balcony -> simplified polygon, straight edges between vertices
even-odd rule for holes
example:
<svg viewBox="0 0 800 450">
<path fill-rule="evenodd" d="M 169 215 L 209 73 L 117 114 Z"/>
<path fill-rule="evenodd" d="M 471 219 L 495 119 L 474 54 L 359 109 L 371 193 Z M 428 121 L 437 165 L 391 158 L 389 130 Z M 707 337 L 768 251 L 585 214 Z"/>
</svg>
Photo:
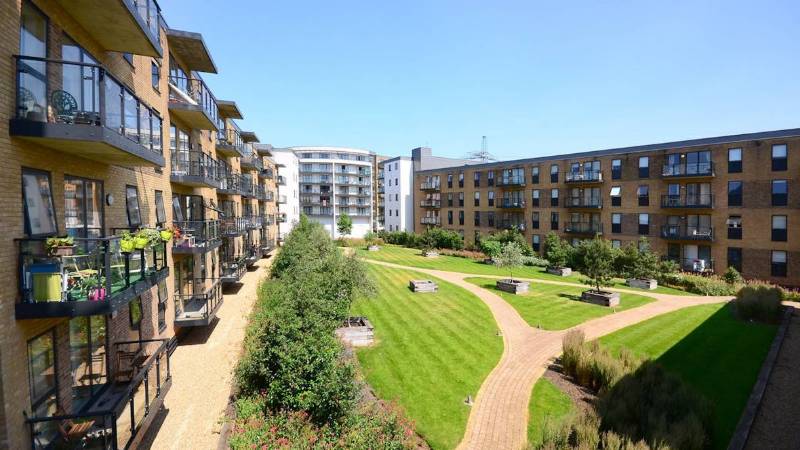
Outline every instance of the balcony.
<svg viewBox="0 0 800 450">
<path fill-rule="evenodd" d="M 169 112 L 187 126 L 193 129 L 218 131 L 218 109 L 215 98 L 202 79 L 172 75 L 169 79 Z"/>
<path fill-rule="evenodd" d="M 601 223 L 583 222 L 575 222 L 569 221 L 565 223 L 564 232 L 571 234 L 593 235 L 602 234 L 603 232 L 603 228 Z"/>
<path fill-rule="evenodd" d="M 440 208 L 441 206 L 441 201 L 439 200 L 421 200 L 420 203 L 420 207 L 425 208 Z M 381 204 L 379 201 L 379 205 Z"/>
<path fill-rule="evenodd" d="M 276 222 L 279 223 L 283 223 L 287 222 L 287 219 L 286 214 L 281 213 L 276 216 Z"/>
<path fill-rule="evenodd" d="M 597 209 L 602 208 L 602 199 L 595 197 L 588 197 L 579 196 L 577 197 L 566 197 L 564 202 L 566 208 L 576 208 L 593 209 Z"/>
<path fill-rule="evenodd" d="M 526 205 L 525 201 L 521 199 L 503 198 L 497 199 L 497 208 L 508 209 L 524 209 Z"/>
<path fill-rule="evenodd" d="M 216 317 L 217 312 L 223 301 L 222 286 L 219 279 L 213 279 L 211 286 L 199 293 L 191 294 L 175 294 L 175 303 L 176 307 L 174 324 L 179 327 L 197 327 L 210 325 Z M 189 280 L 190 283 L 195 282 L 199 284 L 206 284 L 199 280 Z"/>
<path fill-rule="evenodd" d="M 121 0 L 114 1 L 102 0 L 56 0 L 58 4 L 84 29 L 89 33 L 94 40 L 102 46 L 104 50 L 129 53 L 159 58 L 163 57 L 163 51 L 160 40 L 160 9 L 154 0 L 135 0 L 131 1 Z"/>
<path fill-rule="evenodd" d="M 709 258 L 704 259 L 698 258 L 685 258 L 669 256 L 666 256 L 662 259 L 676 262 L 682 271 L 701 274 L 705 274 L 714 273 L 715 269 L 714 260 Z"/>
<path fill-rule="evenodd" d="M 226 157 L 241 157 L 244 153 L 244 143 L 241 137 L 239 129 L 233 128 L 224 129 L 220 124 L 220 129 L 217 133 L 217 141 L 215 147 L 218 155 Z"/>
<path fill-rule="evenodd" d="M 237 173 L 230 173 L 226 171 L 220 172 L 219 185 L 217 192 L 218 194 L 227 195 L 240 195 L 241 191 L 241 175 Z"/>
<path fill-rule="evenodd" d="M 692 163 L 664 164 L 662 167 L 662 177 L 675 179 L 678 178 L 692 178 L 715 177 L 714 165 L 713 162 L 703 162 L 701 163 Z"/>
<path fill-rule="evenodd" d="M 688 226 L 683 224 L 678 225 L 668 225 L 662 226 L 661 233 L 661 237 L 668 240 L 701 241 L 714 241 L 713 227 Z"/>
<path fill-rule="evenodd" d="M 424 182 L 420 184 L 420 190 L 425 191 L 436 191 L 440 190 L 440 183 L 430 182 Z"/>
<path fill-rule="evenodd" d="M 274 191 L 270 190 L 266 190 L 264 196 L 263 200 L 268 202 L 272 202 L 275 201 L 275 195 Z"/>
<path fill-rule="evenodd" d="M 220 283 L 225 285 L 238 283 L 247 271 L 247 267 L 245 257 L 241 256 L 237 256 L 227 261 L 223 261 L 220 270 L 221 272 Z"/>
<path fill-rule="evenodd" d="M 253 266 L 262 256 L 262 252 L 260 246 L 254 245 L 250 245 L 246 250 L 245 259 L 245 263 L 247 267 Z"/>
<path fill-rule="evenodd" d="M 568 184 L 588 184 L 601 183 L 603 182 L 602 173 L 601 171 L 585 171 L 581 172 L 567 172 L 565 178 L 565 182 Z"/>
<path fill-rule="evenodd" d="M 261 216 L 255 215 L 246 215 L 243 219 L 245 222 L 245 229 L 250 230 L 261 228 L 263 224 L 263 220 Z"/>
<path fill-rule="evenodd" d="M 114 343 L 114 356 L 101 359 L 99 363 L 109 366 L 108 378 L 116 381 L 108 382 L 80 413 L 62 414 L 26 417 L 25 421 L 29 428 L 32 449 L 96 449 L 111 450 L 133 448 L 144 429 L 149 417 L 159 411 L 172 384 L 170 365 L 169 339 L 156 339 L 118 342 Z M 86 430 L 66 440 L 60 431 L 66 422 L 76 424 L 71 431 Z M 118 365 L 110 364 L 113 358 Z"/>
<path fill-rule="evenodd" d="M 10 120 L 9 131 L 10 135 L 36 144 L 79 157 L 103 163 L 132 167 L 163 167 L 165 163 L 162 146 L 162 120 L 158 113 L 138 98 L 102 66 L 41 58 L 15 56 L 16 70 L 16 108 L 14 117 Z"/>
<path fill-rule="evenodd" d="M 218 170 L 219 164 L 212 156 L 197 150 L 182 150 L 171 152 L 171 166 L 170 181 L 173 183 L 196 187 L 211 187 L 215 188 L 219 187 L 219 179 Z"/>
<path fill-rule="evenodd" d="M 76 239 L 74 247 L 61 249 L 59 254 L 46 251 L 46 238 L 23 239 L 17 240 L 19 252 L 19 300 L 14 307 L 17 320 L 61 317 L 66 318 L 97 315 L 109 315 L 123 308 L 134 298 L 166 279 L 169 271 L 164 243 L 126 253 L 121 251 L 119 235 L 104 238 Z"/>
<path fill-rule="evenodd" d="M 173 255 L 190 254 L 202 254 L 217 248 L 221 245 L 220 225 L 218 220 L 205 220 L 201 221 L 173 221 L 174 228 L 178 231 L 173 238 Z"/>
<path fill-rule="evenodd" d="M 495 185 L 498 187 L 521 187 L 525 186 L 525 177 L 522 175 L 518 176 L 500 177 L 496 178 Z"/>
<path fill-rule="evenodd" d="M 500 219 L 496 221 L 495 225 L 496 229 L 507 230 L 516 230 L 520 232 L 524 232 L 526 228 L 525 224 L 519 220 Z"/>
<path fill-rule="evenodd" d="M 714 207 L 713 194 L 701 194 L 697 195 L 661 195 L 661 207 L 664 208 L 689 209 L 710 209 Z"/>
<path fill-rule="evenodd" d="M 242 170 L 255 170 L 260 172 L 263 168 L 263 161 L 261 157 L 254 154 L 249 155 L 251 156 L 240 157 L 240 163 Z"/>
<path fill-rule="evenodd" d="M 255 197 L 255 185 L 252 179 L 249 175 L 245 174 L 240 176 L 239 190 L 239 194 L 243 196 L 250 197 Z"/>
<path fill-rule="evenodd" d="M 259 185 L 254 185 L 254 191 L 256 199 L 260 201 L 267 201 L 267 194 L 266 187 L 262 184 L 257 184 Z"/>
<path fill-rule="evenodd" d="M 247 224 L 246 220 L 242 217 L 229 217 L 227 218 L 219 219 L 221 235 L 224 237 L 235 237 L 243 235 L 246 231 Z"/>
<path fill-rule="evenodd" d="M 421 217 L 420 222 L 423 225 L 439 226 L 441 224 L 441 220 L 440 217 L 426 216 L 428 217 Z"/>
<path fill-rule="evenodd" d="M 265 168 L 261 168 L 263 169 L 259 170 L 257 175 L 261 178 L 268 179 L 272 179 L 273 177 L 274 171 L 271 169 Z"/>
<path fill-rule="evenodd" d="M 336 184 L 342 185 L 357 186 L 367 187 L 371 185 L 370 180 L 360 180 L 348 177 L 336 177 Z"/>
</svg>

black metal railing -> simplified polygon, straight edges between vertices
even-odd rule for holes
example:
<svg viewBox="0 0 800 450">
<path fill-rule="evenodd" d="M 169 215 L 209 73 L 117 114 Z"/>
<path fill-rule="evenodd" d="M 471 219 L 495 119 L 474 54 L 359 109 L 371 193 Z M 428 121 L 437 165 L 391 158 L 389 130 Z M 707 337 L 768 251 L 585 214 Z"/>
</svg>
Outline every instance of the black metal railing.
<svg viewBox="0 0 800 450">
<path fill-rule="evenodd" d="M 223 297 L 220 279 L 211 279 L 212 285 L 200 293 L 185 294 L 177 293 L 175 295 L 176 309 L 175 313 L 176 321 L 180 324 L 181 321 L 208 320 L 212 319 L 217 308 L 222 302 Z M 191 283 L 199 282 L 204 283 L 205 280 L 187 280 Z"/>
<path fill-rule="evenodd" d="M 499 208 L 518 209 L 525 208 L 526 204 L 525 200 L 520 199 L 506 198 L 500 198 L 497 203 L 497 207 Z"/>
<path fill-rule="evenodd" d="M 71 125 L 105 127 L 158 155 L 162 154 L 162 120 L 158 113 L 135 95 L 113 76 L 106 68 L 101 65 L 25 56 L 15 55 L 16 71 L 16 118 L 28 121 Z"/>
<path fill-rule="evenodd" d="M 173 251 L 179 251 L 213 247 L 221 242 L 220 225 L 219 220 L 199 220 L 191 221 L 173 221 L 173 225 L 177 231 L 173 239 Z"/>
<path fill-rule="evenodd" d="M 504 176 L 496 178 L 496 186 L 500 187 L 505 186 L 525 186 L 525 175 L 520 175 L 518 176 Z"/>
<path fill-rule="evenodd" d="M 220 127 L 217 134 L 217 146 L 221 146 L 226 148 L 229 147 L 238 152 L 242 153 L 244 147 L 244 143 L 241 137 L 239 129 L 231 128 L 224 129 L 224 127 Z"/>
<path fill-rule="evenodd" d="M 242 217 L 230 217 L 226 218 L 219 219 L 220 228 L 221 236 L 237 236 L 242 234 L 246 231 L 247 227 L 247 221 Z"/>
<path fill-rule="evenodd" d="M 502 219 L 496 220 L 495 225 L 496 229 L 510 230 L 516 230 L 522 232 L 524 232 L 526 228 L 526 224 L 519 220 Z"/>
<path fill-rule="evenodd" d="M 668 225 L 662 226 L 661 233 L 662 238 L 667 239 L 689 240 L 708 241 L 712 241 L 714 238 L 713 227 L 697 226 L 690 226 L 683 224 L 676 225 Z"/>
<path fill-rule="evenodd" d="M 694 163 L 682 162 L 684 163 L 672 164 L 664 164 L 662 167 L 662 177 L 681 177 L 704 176 L 714 176 L 714 166 L 713 162 L 700 162 Z"/>
<path fill-rule="evenodd" d="M 254 168 L 260 172 L 263 168 L 263 161 L 260 156 L 256 155 L 257 154 L 252 154 L 252 155 L 241 157 L 240 161 L 240 165 Z"/>
<path fill-rule="evenodd" d="M 441 204 L 441 200 L 421 200 L 420 203 L 420 207 L 427 208 L 440 208 Z"/>
<path fill-rule="evenodd" d="M 261 228 L 263 224 L 263 220 L 262 216 L 258 215 L 247 215 L 241 218 L 245 221 L 245 229 L 254 229 Z"/>
<path fill-rule="evenodd" d="M 217 160 L 210 155 L 199 150 L 172 150 L 170 154 L 171 156 L 171 175 L 176 176 L 182 176 L 203 177 L 215 181 L 219 179 L 219 164 Z"/>
<path fill-rule="evenodd" d="M 682 271 L 697 273 L 713 273 L 715 269 L 714 260 L 710 258 L 686 258 L 670 256 L 664 256 L 662 259 L 677 263 Z"/>
<path fill-rule="evenodd" d="M 254 184 L 251 176 L 247 175 L 248 174 L 244 174 L 240 176 L 239 185 L 239 191 L 241 195 L 249 196 L 250 197 L 254 196 Z"/>
<path fill-rule="evenodd" d="M 698 194 L 694 195 L 661 195 L 661 208 L 712 208 L 714 204 L 713 194 Z"/>
<path fill-rule="evenodd" d="M 216 99 L 202 79 L 196 78 L 190 78 L 179 75 L 170 75 L 169 82 L 185 95 L 180 95 L 170 91 L 169 100 L 172 103 L 180 103 L 193 104 L 201 107 L 207 113 L 214 124 L 218 123 L 219 114 Z"/>
<path fill-rule="evenodd" d="M 569 221 L 565 223 L 564 232 L 568 233 L 583 234 L 598 234 L 603 232 L 603 228 L 602 223 L 590 222 L 579 222 Z"/>
<path fill-rule="evenodd" d="M 565 183 L 577 183 L 602 182 L 602 171 L 588 170 L 590 171 L 571 172 L 567 172 L 565 178 Z"/>
<path fill-rule="evenodd" d="M 239 173 L 231 172 L 226 171 L 219 179 L 220 186 L 218 190 L 224 193 L 235 194 L 239 194 L 241 190 L 241 176 Z"/>
<path fill-rule="evenodd" d="M 440 183 L 436 182 L 424 182 L 420 184 L 420 189 L 423 190 L 439 190 L 440 188 Z"/>
<path fill-rule="evenodd" d="M 247 271 L 246 258 L 243 256 L 234 256 L 233 258 L 222 262 L 220 270 L 221 276 L 220 283 L 234 283 L 239 281 Z"/>
<path fill-rule="evenodd" d="M 565 207 L 570 208 L 602 208 L 602 200 L 598 197 L 571 196 L 565 198 Z"/>
</svg>

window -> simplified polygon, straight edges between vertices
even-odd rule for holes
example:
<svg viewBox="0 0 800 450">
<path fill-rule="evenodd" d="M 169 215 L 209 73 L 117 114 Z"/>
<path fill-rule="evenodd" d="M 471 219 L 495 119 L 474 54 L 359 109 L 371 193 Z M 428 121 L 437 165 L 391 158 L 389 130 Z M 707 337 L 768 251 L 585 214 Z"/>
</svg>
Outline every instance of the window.
<svg viewBox="0 0 800 450">
<path fill-rule="evenodd" d="M 69 356 L 72 381 L 72 410 L 79 410 L 107 383 L 106 363 L 105 365 L 106 343 L 105 335 L 107 327 L 105 316 L 96 315 L 72 318 L 69 322 Z"/>
<path fill-rule="evenodd" d="M 532 237 L 532 247 L 535 252 L 539 252 L 540 251 L 541 243 L 541 239 L 540 235 L 536 234 L 535 233 Z"/>
<path fill-rule="evenodd" d="M 532 206 L 535 207 L 539 207 L 540 205 L 540 192 L 537 188 L 532 191 Z"/>
<path fill-rule="evenodd" d="M 474 187 L 480 187 L 481 173 L 476 171 L 475 173 L 474 171 L 474 178 L 473 183 Z"/>
<path fill-rule="evenodd" d="M 448 225 L 452 225 L 453 223 L 453 211 L 448 211 L 447 213 L 448 221 Z"/>
<path fill-rule="evenodd" d="M 621 186 L 612 186 L 610 194 L 611 198 L 611 205 L 614 206 L 621 206 Z"/>
<path fill-rule="evenodd" d="M 649 157 L 645 156 L 641 156 L 643 157 L 639 157 L 638 166 L 639 178 L 649 178 Z"/>
<path fill-rule="evenodd" d="M 480 225 L 480 212 L 476 211 L 474 213 L 474 225 L 475 227 L 479 227 Z"/>
<path fill-rule="evenodd" d="M 55 415 L 58 407 L 58 398 L 56 378 L 57 370 L 56 356 L 54 348 L 55 340 L 55 329 L 53 328 L 27 342 L 28 370 L 31 404 L 31 408 L 34 416 L 42 417 Z M 55 439 L 56 430 L 52 430 L 53 436 L 47 436 L 48 440 Z"/>
<path fill-rule="evenodd" d="M 160 88 L 160 67 L 155 61 L 151 61 L 151 83 L 153 88 L 158 92 Z"/>
<path fill-rule="evenodd" d="M 539 229 L 540 227 L 540 213 L 538 212 L 533 212 L 532 215 L 532 228 L 535 229 Z"/>
<path fill-rule="evenodd" d="M 559 203 L 558 201 L 559 199 L 559 190 L 555 188 L 551 190 L 551 207 L 557 207 Z"/>
<path fill-rule="evenodd" d="M 783 215 L 773 215 L 772 218 L 772 225 L 771 240 L 775 242 L 787 242 L 787 216 Z"/>
<path fill-rule="evenodd" d="M 464 194 L 463 192 L 459 192 L 458 195 L 458 206 L 460 207 L 464 207 Z"/>
<path fill-rule="evenodd" d="M 728 150 L 728 173 L 742 173 L 742 148 L 732 148 Z"/>
<path fill-rule="evenodd" d="M 611 241 L 612 248 L 616 249 L 620 249 L 621 247 L 621 241 L 616 239 L 612 240 Z"/>
<path fill-rule="evenodd" d="M 771 251 L 771 276 L 776 277 L 787 277 L 787 251 Z"/>
<path fill-rule="evenodd" d="M 388 209 L 389 217 L 392 217 L 392 210 L 390 209 Z"/>
<path fill-rule="evenodd" d="M 622 175 L 622 163 L 621 159 L 613 159 L 611 165 L 612 179 L 614 180 L 621 179 Z"/>
<path fill-rule="evenodd" d="M 128 185 L 126 188 L 126 204 L 128 224 L 131 227 L 141 226 L 142 223 L 139 206 L 138 195 L 138 189 L 134 186 Z"/>
<path fill-rule="evenodd" d="M 399 217 L 399 209 L 396 209 L 395 212 L 395 216 Z"/>
<path fill-rule="evenodd" d="M 558 182 L 559 174 L 559 166 L 555 164 L 552 164 L 550 168 L 550 179 L 551 183 L 556 183 Z"/>
<path fill-rule="evenodd" d="M 531 173 L 532 183 L 534 184 L 538 184 L 539 182 L 539 176 L 540 168 L 537 166 L 533 167 L 532 166 Z"/>
<path fill-rule="evenodd" d="M 637 189 L 638 205 L 641 206 L 649 206 L 649 185 L 640 185 Z"/>
<path fill-rule="evenodd" d="M 743 181 L 728 181 L 728 206 L 742 206 Z"/>
<path fill-rule="evenodd" d="M 732 267 L 741 273 L 742 271 L 742 249 L 737 247 L 727 247 L 727 266 Z"/>
<path fill-rule="evenodd" d="M 453 176 L 452 174 L 448 174 L 447 177 L 447 186 L 448 188 L 452 188 L 453 186 Z"/>
<path fill-rule="evenodd" d="M 788 185 L 786 180 L 772 180 L 772 206 L 786 206 L 788 199 Z"/>
<path fill-rule="evenodd" d="M 733 215 L 728 218 L 726 222 L 727 226 L 727 235 L 728 239 L 733 240 L 742 240 L 742 220 L 741 216 Z"/>
<path fill-rule="evenodd" d="M 123 59 L 129 63 L 127 64 L 133 65 L 133 57 L 132 53 L 127 52 L 123 52 L 122 55 Z"/>
<path fill-rule="evenodd" d="M 557 212 L 551 212 L 551 219 L 550 226 L 551 230 L 557 231 L 559 227 L 559 213 Z"/>
<path fill-rule="evenodd" d="M 129 304 L 129 313 L 130 325 L 133 330 L 138 330 L 141 323 L 143 317 L 142 302 L 141 297 L 135 297 Z"/>
<path fill-rule="evenodd" d="M 494 199 L 495 201 L 494 193 L 493 191 L 489 191 L 487 195 L 488 195 L 488 205 L 489 207 L 493 207 L 494 205 Z"/>
<path fill-rule="evenodd" d="M 463 211 L 459 211 L 459 225 L 464 225 L 464 211 L 462 210 Z"/>
<path fill-rule="evenodd" d="M 494 186 L 494 171 L 490 171 L 492 170 L 488 171 L 487 172 L 487 185 L 490 187 Z"/>
<path fill-rule="evenodd" d="M 475 192 L 474 195 L 474 205 L 475 207 L 479 207 L 480 205 L 480 192 Z"/>
<path fill-rule="evenodd" d="M 487 225 L 490 227 L 494 227 L 495 223 L 495 214 L 493 211 L 489 211 L 488 213 L 487 211 Z"/>
<path fill-rule="evenodd" d="M 772 146 L 772 171 L 783 171 L 787 170 L 787 144 L 778 144 Z"/>
<path fill-rule="evenodd" d="M 648 235 L 649 233 L 649 214 L 645 213 L 641 213 L 640 215 L 639 213 L 639 230 L 638 230 L 640 235 Z"/>
<path fill-rule="evenodd" d="M 612 223 L 611 229 L 612 233 L 621 233 L 622 231 L 622 214 L 620 213 L 612 213 L 611 218 L 611 225 Z"/>
<path fill-rule="evenodd" d="M 447 196 L 447 206 L 449 207 L 453 207 L 453 193 L 448 193 Z"/>
<path fill-rule="evenodd" d="M 463 188 L 464 186 L 464 174 L 463 172 L 459 172 L 458 184 L 459 188 Z"/>
<path fill-rule="evenodd" d="M 103 182 L 68 176 L 65 176 L 64 188 L 65 206 L 65 226 L 68 235 L 81 238 L 98 238 L 102 236 L 104 227 L 103 220 Z"/>
<path fill-rule="evenodd" d="M 163 194 L 161 190 L 156 190 L 155 193 L 156 218 L 157 224 L 161 225 L 166 222 L 166 216 L 164 203 L 163 198 Z"/>
<path fill-rule="evenodd" d="M 25 232 L 30 236 L 42 236 L 53 235 L 57 233 L 57 227 L 49 173 L 36 170 L 23 168 L 22 174 L 25 220 Z"/>
</svg>

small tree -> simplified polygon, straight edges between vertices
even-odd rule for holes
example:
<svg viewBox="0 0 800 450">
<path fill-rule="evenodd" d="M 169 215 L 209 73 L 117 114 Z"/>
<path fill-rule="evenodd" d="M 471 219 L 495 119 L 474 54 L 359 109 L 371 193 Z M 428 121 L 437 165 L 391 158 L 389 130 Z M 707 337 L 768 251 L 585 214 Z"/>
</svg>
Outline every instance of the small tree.
<svg viewBox="0 0 800 450">
<path fill-rule="evenodd" d="M 520 266 L 524 263 L 524 256 L 518 244 L 513 242 L 509 242 L 504 245 L 499 253 L 493 259 L 495 266 L 499 268 L 508 268 L 510 273 L 510 280 L 513 281 L 513 268 Z"/>
<path fill-rule="evenodd" d="M 553 268 L 561 268 L 565 267 L 570 254 L 569 244 L 564 241 L 554 232 L 550 232 L 546 237 L 545 242 L 545 257 Z"/>
<path fill-rule="evenodd" d="M 348 214 L 341 214 L 337 222 L 337 231 L 343 236 L 349 235 L 352 231 L 352 220 Z"/>
<path fill-rule="evenodd" d="M 585 250 L 582 254 L 583 258 L 583 273 L 589 278 L 583 283 L 595 287 L 596 291 L 600 292 L 602 287 L 607 286 L 611 286 L 613 282 L 612 272 L 613 266 L 613 249 L 608 240 L 596 237 L 593 239 L 583 244 Z"/>
<path fill-rule="evenodd" d="M 726 270 L 722 277 L 726 283 L 732 285 L 737 284 L 743 282 L 743 278 L 741 275 L 733 266 L 729 266 Z"/>
<path fill-rule="evenodd" d="M 638 245 L 638 252 L 637 256 L 633 262 L 633 266 L 631 272 L 632 278 L 643 279 L 653 279 L 657 277 L 659 272 L 659 262 L 658 255 L 651 251 L 649 242 L 646 237 L 640 237 Z"/>
</svg>

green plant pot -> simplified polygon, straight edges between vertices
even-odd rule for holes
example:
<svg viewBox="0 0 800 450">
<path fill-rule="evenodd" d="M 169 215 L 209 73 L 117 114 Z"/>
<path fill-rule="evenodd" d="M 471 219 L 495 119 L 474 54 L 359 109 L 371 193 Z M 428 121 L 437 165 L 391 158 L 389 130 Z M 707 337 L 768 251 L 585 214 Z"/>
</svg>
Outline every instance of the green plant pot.
<svg viewBox="0 0 800 450">
<path fill-rule="evenodd" d="M 169 230 L 161 230 L 160 233 L 161 239 L 165 242 L 171 240 L 173 236 L 173 232 Z"/>
<path fill-rule="evenodd" d="M 125 253 L 129 253 L 133 251 L 134 249 L 134 242 L 131 240 L 124 240 L 120 241 L 120 248 L 121 252 Z"/>
<path fill-rule="evenodd" d="M 134 247 L 139 250 L 144 249 L 148 246 L 149 241 L 147 238 L 143 237 L 137 237 L 135 238 L 134 239 Z"/>
</svg>

